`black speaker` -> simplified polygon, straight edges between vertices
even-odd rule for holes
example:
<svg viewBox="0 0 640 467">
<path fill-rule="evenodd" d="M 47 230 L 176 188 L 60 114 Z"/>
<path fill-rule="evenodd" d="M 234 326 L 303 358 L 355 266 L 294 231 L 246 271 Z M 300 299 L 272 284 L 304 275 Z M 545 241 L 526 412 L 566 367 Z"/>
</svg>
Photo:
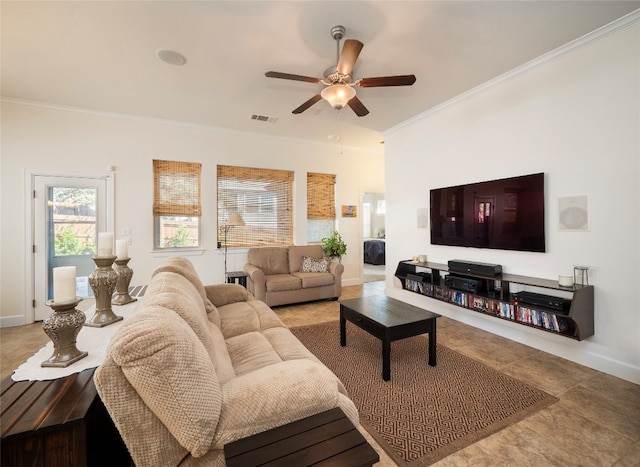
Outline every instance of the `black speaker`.
<svg viewBox="0 0 640 467">
<path fill-rule="evenodd" d="M 502 274 L 502 266 L 497 264 L 485 263 L 468 261 L 458 260 L 449 260 L 448 265 L 449 271 L 467 274 L 485 276 L 496 276 Z"/>
</svg>

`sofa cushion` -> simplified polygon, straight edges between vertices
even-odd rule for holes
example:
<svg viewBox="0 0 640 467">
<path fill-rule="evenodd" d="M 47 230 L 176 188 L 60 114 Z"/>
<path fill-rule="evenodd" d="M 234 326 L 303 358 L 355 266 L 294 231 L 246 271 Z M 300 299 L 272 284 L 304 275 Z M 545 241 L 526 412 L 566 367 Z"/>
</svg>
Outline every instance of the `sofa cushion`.
<svg viewBox="0 0 640 467">
<path fill-rule="evenodd" d="M 215 310 L 215 306 L 211 302 L 207 296 L 205 289 L 192 263 L 187 259 L 183 257 L 170 257 L 164 264 L 160 266 L 152 273 L 152 277 L 159 272 L 173 272 L 181 275 L 191 282 L 197 290 L 202 299 L 204 305 L 207 312 L 211 312 Z"/>
<path fill-rule="evenodd" d="M 169 272 L 161 272 L 154 275 L 145 294 L 144 306 L 160 306 L 174 311 L 189 325 L 205 347 L 212 360 L 215 353 L 209 327 L 208 315 L 197 291 L 190 281 L 180 274 Z M 212 314 L 217 315 L 217 310 Z"/>
<path fill-rule="evenodd" d="M 301 279 L 293 275 L 287 274 L 273 274 L 265 277 L 266 291 L 269 292 L 277 292 L 282 291 L 297 290 L 302 287 Z"/>
<path fill-rule="evenodd" d="M 293 273 L 296 272 L 301 271 L 302 267 L 303 259 L 305 256 L 316 259 L 323 259 L 322 245 L 318 244 L 311 245 L 289 246 L 289 272 Z"/>
<path fill-rule="evenodd" d="M 248 250 L 247 257 L 248 262 L 258 267 L 267 275 L 276 274 L 289 274 L 288 251 L 287 247 L 266 247 L 264 248 L 252 248 Z"/>
<path fill-rule="evenodd" d="M 221 449 L 229 442 L 285 424 L 339 406 L 341 395 L 337 387 L 337 378 L 326 366 L 310 360 L 296 359 L 263 367 L 255 371 L 238 377 L 227 383 L 222 387 L 224 403 L 217 432 L 212 444 L 212 448 Z"/>
<path fill-rule="evenodd" d="M 115 363 L 120 366 L 125 376 L 145 403 L 163 423 L 177 440 L 196 457 L 204 455 L 209 449 L 217 427 L 221 411 L 222 393 L 213 364 L 203 346 L 190 327 L 174 311 L 158 306 L 148 306 L 125 321 L 113 337 L 109 345 L 108 354 Z"/>
<path fill-rule="evenodd" d="M 236 376 L 239 376 L 282 361 L 279 355 L 273 348 L 268 339 L 258 332 L 249 332 L 226 340 L 227 345 Z"/>
<path fill-rule="evenodd" d="M 310 257 L 304 256 L 302 261 L 302 265 L 301 272 L 316 272 L 314 273 L 328 272 L 328 267 L 329 261 L 325 258 L 319 259 L 315 259 Z"/>
<path fill-rule="evenodd" d="M 260 331 L 275 327 L 285 327 L 280 319 L 271 309 L 267 304 L 259 300 L 251 300 L 249 301 L 230 304 L 219 308 L 221 319 L 221 323 L 220 328 L 225 339 L 249 332 Z"/>
<path fill-rule="evenodd" d="M 223 384 L 236 376 L 225 339 L 220 328 L 213 323 L 209 323 L 209 329 L 211 333 L 214 349 L 214 354 L 212 359 L 217 376 L 219 384 Z"/>
<path fill-rule="evenodd" d="M 302 288 L 307 288 L 320 287 L 334 284 L 334 277 L 331 273 L 325 272 L 299 272 L 292 274 L 301 280 Z"/>
</svg>

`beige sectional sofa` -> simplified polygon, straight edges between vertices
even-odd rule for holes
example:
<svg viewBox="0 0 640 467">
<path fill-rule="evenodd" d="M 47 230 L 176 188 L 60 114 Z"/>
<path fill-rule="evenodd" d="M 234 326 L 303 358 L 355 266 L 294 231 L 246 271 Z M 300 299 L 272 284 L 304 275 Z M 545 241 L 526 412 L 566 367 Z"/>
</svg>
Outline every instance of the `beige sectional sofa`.
<svg viewBox="0 0 640 467">
<path fill-rule="evenodd" d="M 244 270 L 248 275 L 247 288 L 256 298 L 263 301 L 270 306 L 324 299 L 336 299 L 340 296 L 342 287 L 341 283 L 344 267 L 341 263 L 324 258 L 321 244 L 298 246 L 253 248 L 248 250 L 247 261 Z"/>
<path fill-rule="evenodd" d="M 301 344 L 270 308 L 238 284 L 203 286 L 191 263 L 183 258 L 171 258 L 155 271 L 144 298 L 140 301 L 132 317 L 125 320 L 110 342 L 105 360 L 96 370 L 94 379 L 98 392 L 130 452 L 136 467 L 225 465 L 223 446 L 232 441 L 339 406 L 359 428 L 357 410 L 338 378 Z"/>
</svg>

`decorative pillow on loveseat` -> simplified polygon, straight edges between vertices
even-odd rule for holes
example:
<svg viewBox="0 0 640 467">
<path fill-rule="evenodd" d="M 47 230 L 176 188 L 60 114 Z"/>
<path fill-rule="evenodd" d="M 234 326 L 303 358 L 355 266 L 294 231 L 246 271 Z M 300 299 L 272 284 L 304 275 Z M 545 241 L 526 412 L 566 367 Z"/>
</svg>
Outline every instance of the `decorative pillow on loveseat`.
<svg viewBox="0 0 640 467">
<path fill-rule="evenodd" d="M 329 263 L 326 258 L 318 259 L 313 258 L 305 256 L 303 258 L 301 272 L 328 272 L 329 268 Z"/>
</svg>

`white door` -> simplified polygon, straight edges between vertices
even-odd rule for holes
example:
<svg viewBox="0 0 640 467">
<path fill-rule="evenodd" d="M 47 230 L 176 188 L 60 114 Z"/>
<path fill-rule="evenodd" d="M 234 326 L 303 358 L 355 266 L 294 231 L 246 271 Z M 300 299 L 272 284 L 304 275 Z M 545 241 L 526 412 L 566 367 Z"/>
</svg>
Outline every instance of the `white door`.
<svg viewBox="0 0 640 467">
<path fill-rule="evenodd" d="M 76 295 L 84 298 L 93 296 L 87 277 L 96 268 L 92 258 L 95 253 L 98 232 L 106 230 L 109 226 L 107 220 L 113 217 L 108 211 L 111 204 L 107 201 L 112 194 L 108 192 L 110 185 L 105 177 L 94 177 L 34 176 L 33 234 L 34 242 L 33 255 L 35 320 L 43 320 L 53 312 L 45 303 L 53 297 L 53 268 L 60 266 L 76 266 Z"/>
</svg>

